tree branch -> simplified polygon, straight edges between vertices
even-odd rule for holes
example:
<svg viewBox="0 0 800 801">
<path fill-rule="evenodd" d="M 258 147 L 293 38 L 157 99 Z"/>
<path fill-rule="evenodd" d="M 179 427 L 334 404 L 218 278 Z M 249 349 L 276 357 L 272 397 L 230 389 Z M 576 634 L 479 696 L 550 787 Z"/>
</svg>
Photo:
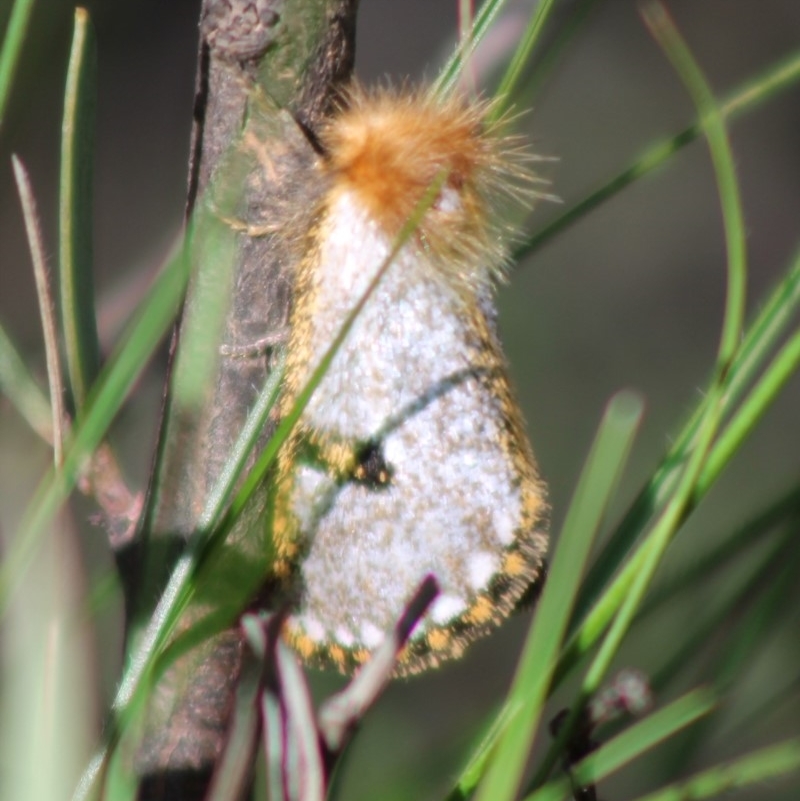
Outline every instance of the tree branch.
<svg viewBox="0 0 800 801">
<path fill-rule="evenodd" d="M 339 85 L 350 77 L 354 55 L 355 0 L 203 0 L 188 208 L 193 216 L 192 279 L 172 349 L 171 367 L 158 450 L 140 535 L 133 549 L 122 557 L 126 578 L 130 634 L 134 639 L 150 612 L 177 553 L 198 529 L 201 511 L 250 409 L 270 370 L 270 347 L 260 350 L 252 344 L 277 342 L 287 325 L 292 283 L 292 268 L 307 211 L 317 190 L 312 171 L 316 154 L 308 138 L 332 107 Z M 135 761 L 142 780 L 140 799 L 203 798 L 214 763 L 223 748 L 242 651 L 241 634 L 232 626 L 184 652 L 161 676 L 151 698 L 146 732 Z M 231 565 L 230 577 L 244 564 L 251 565 L 249 577 L 256 582 L 265 562 L 260 505 L 256 504 L 231 533 L 223 559 Z M 200 620 L 217 629 L 232 621 L 253 588 L 209 587 L 187 612 L 181 631 Z M 247 226 L 260 226 L 267 232 L 261 236 L 248 236 Z M 245 226 L 224 224 L 231 213 Z"/>
</svg>

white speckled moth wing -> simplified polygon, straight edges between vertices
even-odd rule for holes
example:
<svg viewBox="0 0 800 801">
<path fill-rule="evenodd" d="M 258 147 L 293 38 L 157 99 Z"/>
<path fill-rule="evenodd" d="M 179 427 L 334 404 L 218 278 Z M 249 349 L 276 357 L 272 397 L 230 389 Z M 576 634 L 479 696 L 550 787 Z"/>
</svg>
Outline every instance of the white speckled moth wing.
<svg viewBox="0 0 800 801">
<path fill-rule="evenodd" d="M 329 181 L 305 258 L 299 267 L 290 336 L 284 409 L 288 409 L 391 251 L 396 235 L 438 173 L 447 171 L 444 185 L 409 242 L 399 251 L 368 300 L 311 399 L 281 457 L 275 497 L 274 535 L 278 556 L 276 574 L 296 592 L 297 605 L 287 624 L 287 637 L 307 661 L 348 670 L 364 661 L 390 630 L 425 574 L 435 574 L 442 593 L 412 634 L 397 671 L 408 674 L 461 654 L 465 646 L 504 618 L 539 574 L 546 548 L 544 491 L 511 387 L 494 324 L 493 282 L 503 268 L 505 230 L 499 218 L 503 199 L 525 196 L 529 178 L 519 140 L 483 126 L 485 106 L 423 93 L 372 93 L 353 91 L 348 109 L 337 115 L 323 133 L 325 181 Z"/>
</svg>

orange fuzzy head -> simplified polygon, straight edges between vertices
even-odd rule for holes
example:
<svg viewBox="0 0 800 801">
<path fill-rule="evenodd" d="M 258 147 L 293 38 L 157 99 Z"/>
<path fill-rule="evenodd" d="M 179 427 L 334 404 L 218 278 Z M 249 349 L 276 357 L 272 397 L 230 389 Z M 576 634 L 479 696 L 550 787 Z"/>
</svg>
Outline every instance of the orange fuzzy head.
<svg viewBox="0 0 800 801">
<path fill-rule="evenodd" d="M 347 107 L 332 119 L 320 135 L 327 157 L 327 168 L 336 191 L 351 191 L 390 238 L 396 236 L 411 216 L 423 196 L 444 169 L 446 176 L 444 187 L 418 227 L 417 237 L 429 256 L 450 275 L 471 284 L 491 267 L 502 267 L 508 230 L 502 219 L 508 200 L 530 199 L 533 178 L 526 165 L 533 158 L 523 148 L 519 137 L 501 135 L 497 125 L 487 125 L 484 120 L 489 105 L 455 96 L 443 98 L 429 91 L 397 91 L 385 88 L 370 92 L 357 88 L 349 93 Z"/>
</svg>

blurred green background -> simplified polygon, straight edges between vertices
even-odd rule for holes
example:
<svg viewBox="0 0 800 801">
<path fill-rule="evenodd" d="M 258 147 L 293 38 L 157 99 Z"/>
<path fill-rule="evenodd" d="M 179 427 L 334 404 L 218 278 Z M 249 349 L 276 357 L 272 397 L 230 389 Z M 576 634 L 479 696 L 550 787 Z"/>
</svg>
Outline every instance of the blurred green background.
<svg viewBox="0 0 800 801">
<path fill-rule="evenodd" d="M 604 403 L 619 388 L 634 388 L 646 397 L 647 415 L 611 519 L 623 510 L 676 433 L 712 370 L 724 300 L 725 252 L 717 195 L 705 143 L 699 142 L 559 236 L 518 269 L 499 293 L 500 327 L 542 472 L 549 482 L 553 532 L 557 532 Z M 186 0 L 88 2 L 98 37 L 99 79 L 95 189 L 95 250 L 101 336 L 107 349 L 178 234 L 183 212 L 193 90 L 199 2 Z M 550 74 L 520 124 L 531 134 L 537 152 L 555 159 L 540 166 L 567 207 L 624 168 L 652 141 L 682 129 L 695 116 L 690 101 L 667 61 L 641 24 L 633 1 L 600 1 Z M 435 673 L 391 686 L 362 729 L 346 767 L 344 799 L 440 798 L 485 715 L 503 696 L 529 619 L 523 614 L 471 650 L 464 660 Z M 16 152 L 31 170 L 51 259 L 57 258 L 55 218 L 62 95 L 74 6 L 61 0 L 41 0 L 0 140 L 0 319 L 37 373 L 43 376 L 42 344 L 33 281 L 8 155 Z M 749 235 L 751 311 L 782 272 L 800 242 L 800 95 L 798 86 L 731 124 Z M 800 47 L 800 4 L 795 0 L 675 0 L 669 7 L 719 97 Z M 663 571 L 677 571 L 762 504 L 798 480 L 800 381 L 792 382 L 674 545 Z M 364 81 L 432 78 L 453 44 L 457 24 L 455 0 L 361 0 L 357 54 L 357 74 Z M 10 535 L 50 456 L 4 399 L 0 399 L 0 536 Z M 140 384 L 114 429 L 132 485 L 145 486 L 165 365 L 163 354 Z M 786 620 L 755 663 L 730 716 L 745 715 L 763 687 L 789 684 L 800 666 L 800 606 L 797 592 L 787 600 Z M 659 664 L 672 636 L 719 588 L 711 583 L 625 646 L 618 664 L 649 668 Z M 120 666 L 119 596 L 102 590 L 96 643 L 97 675 L 107 699 Z M 91 506 L 80 500 L 72 507 L 84 565 L 84 591 L 98 590 L 110 568 L 103 531 L 90 525 Z M 670 779 L 665 751 L 602 784 L 602 798 L 614 801 Z M 717 738 L 704 756 L 714 760 L 799 730 L 800 702 L 789 703 L 746 743 Z M 515 41 L 532 3 L 509 2 L 509 13 L 483 53 L 487 60 Z M 561 209 L 543 201 L 528 222 L 535 231 Z M 786 784 L 738 798 L 797 798 Z M 316 679 L 320 695 L 339 685 L 336 678 L 320 676 Z M 674 692 L 696 683 L 701 672 L 679 677 Z M 102 706 L 89 710 L 98 726 Z M 3 26 L 10 2 L 0 3 Z"/>
</svg>

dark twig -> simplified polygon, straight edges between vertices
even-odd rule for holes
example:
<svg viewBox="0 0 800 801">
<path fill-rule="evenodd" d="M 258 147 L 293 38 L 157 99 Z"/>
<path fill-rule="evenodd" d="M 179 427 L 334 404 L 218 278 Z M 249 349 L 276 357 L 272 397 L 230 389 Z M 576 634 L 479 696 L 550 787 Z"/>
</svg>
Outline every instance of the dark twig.
<svg viewBox="0 0 800 801">
<path fill-rule="evenodd" d="M 297 239 L 304 233 L 297 209 L 309 209 L 317 187 L 312 173 L 317 156 L 307 137 L 331 110 L 340 84 L 349 78 L 353 60 L 356 0 L 203 0 L 188 207 L 193 217 L 192 278 L 172 351 L 170 375 L 157 456 L 135 553 L 131 557 L 130 629 L 133 633 L 145 626 L 175 556 L 200 528 L 199 517 L 271 366 L 271 343 L 279 341 L 287 323 Z M 192 649 L 167 669 L 152 697 L 146 732 L 136 761 L 147 799 L 202 799 L 226 739 L 243 652 L 242 632 L 234 627 Z M 264 559 L 262 510 L 256 502 L 229 534 L 224 559 L 250 566 L 253 582 Z M 233 614 L 231 599 L 210 593 L 183 614 L 177 635 L 208 615 Z M 250 236 L 253 226 L 262 226 L 262 236 Z M 226 224 L 226 218 L 237 218 L 244 226 Z M 272 431 L 266 429 L 260 442 L 264 444 Z M 236 588 L 246 597 L 248 586 Z"/>
</svg>

